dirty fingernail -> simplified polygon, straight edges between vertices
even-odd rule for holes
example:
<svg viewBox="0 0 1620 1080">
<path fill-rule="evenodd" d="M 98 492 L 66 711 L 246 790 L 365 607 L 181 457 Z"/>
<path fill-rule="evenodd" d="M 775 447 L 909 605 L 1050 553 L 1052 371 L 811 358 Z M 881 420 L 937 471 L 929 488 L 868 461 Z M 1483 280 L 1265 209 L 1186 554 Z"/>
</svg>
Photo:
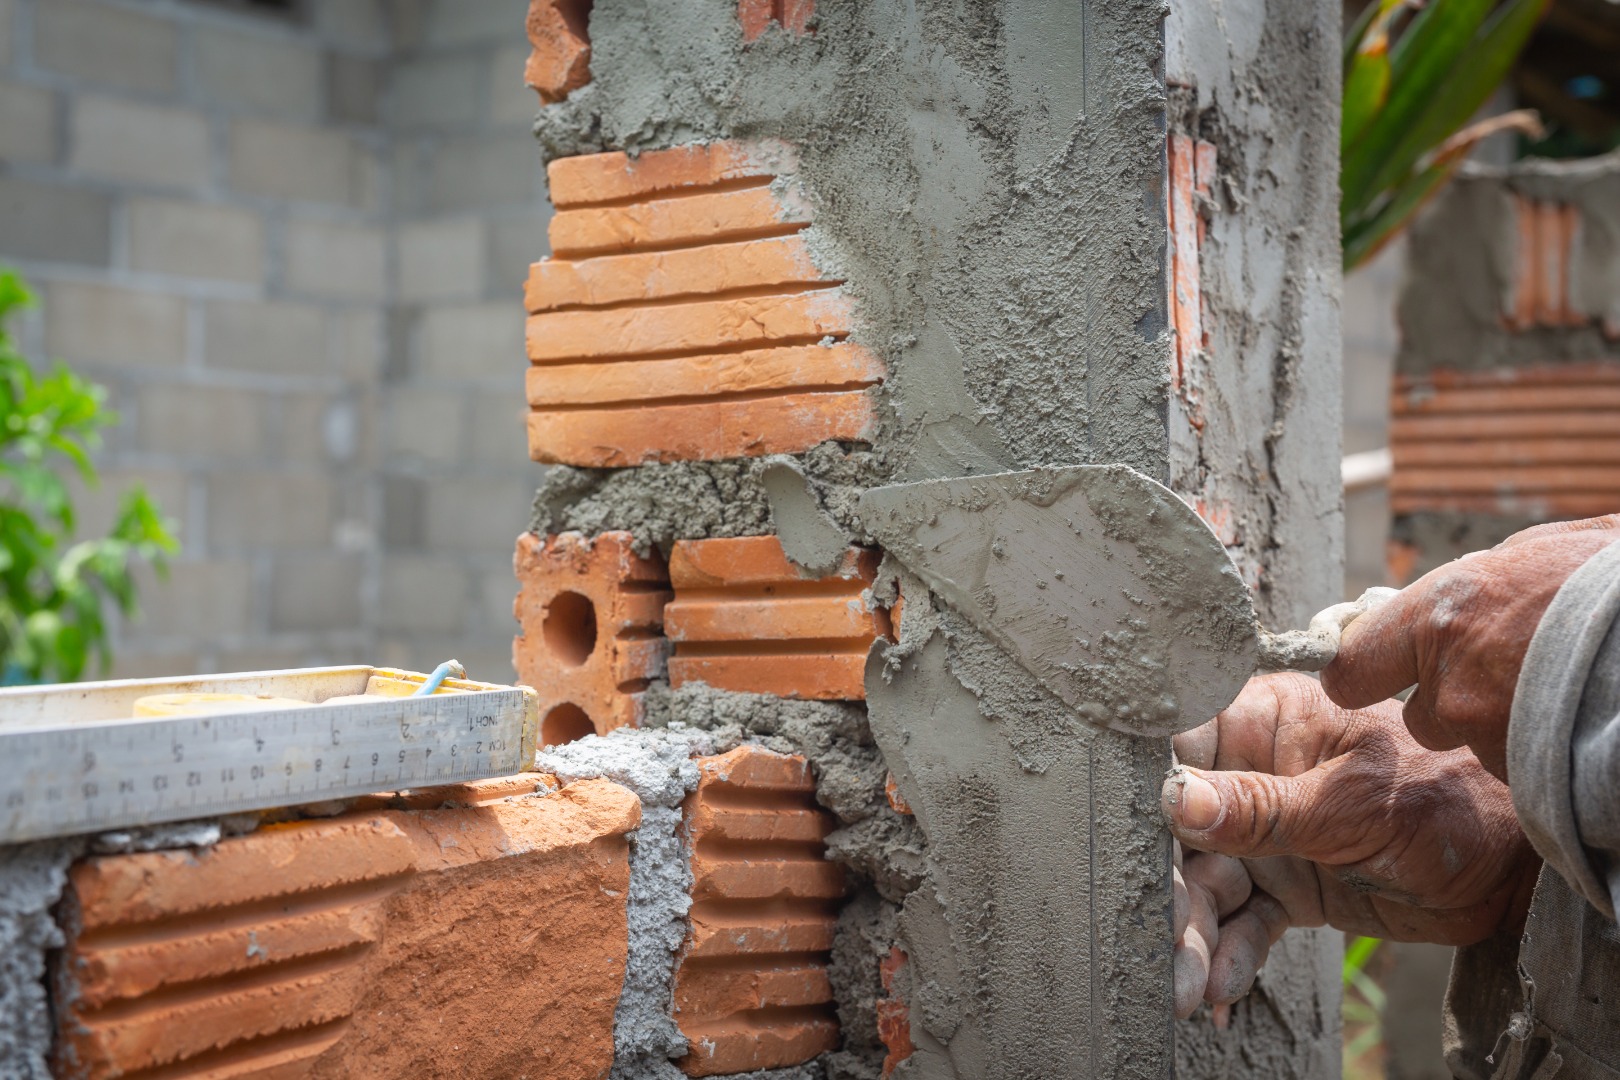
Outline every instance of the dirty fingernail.
<svg viewBox="0 0 1620 1080">
<path fill-rule="evenodd" d="M 1205 830 L 1214 825 L 1220 817 L 1222 807 L 1220 797 L 1216 788 L 1203 778 L 1185 771 L 1180 778 L 1179 807 L 1178 818 L 1184 827 L 1195 830 Z"/>
</svg>

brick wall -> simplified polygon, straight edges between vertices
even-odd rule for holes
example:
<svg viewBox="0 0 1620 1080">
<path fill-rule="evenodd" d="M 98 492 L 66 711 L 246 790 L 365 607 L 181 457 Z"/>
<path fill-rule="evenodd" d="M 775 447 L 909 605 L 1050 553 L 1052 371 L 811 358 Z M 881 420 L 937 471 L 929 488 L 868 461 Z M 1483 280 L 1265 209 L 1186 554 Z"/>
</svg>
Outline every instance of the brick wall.
<svg viewBox="0 0 1620 1080">
<path fill-rule="evenodd" d="M 545 206 L 539 158 L 527 133 L 536 98 L 523 84 L 522 0 L 321 0 L 298 19 L 245 13 L 202 1 L 3 0 L 0 4 L 0 261 L 23 270 L 43 302 L 23 323 L 30 356 L 59 358 L 108 385 L 123 422 L 107 439 L 103 489 L 86 497 L 86 528 L 104 527 L 125 484 L 144 482 L 179 525 L 185 549 L 166 584 L 147 584 L 143 624 L 120 630 L 116 674 L 135 675 L 366 660 L 417 667 L 457 654 L 477 676 L 509 675 L 510 548 L 536 477 L 523 452 L 522 406 L 514 400 L 523 324 L 514 306 L 528 263 L 544 251 Z"/>
</svg>

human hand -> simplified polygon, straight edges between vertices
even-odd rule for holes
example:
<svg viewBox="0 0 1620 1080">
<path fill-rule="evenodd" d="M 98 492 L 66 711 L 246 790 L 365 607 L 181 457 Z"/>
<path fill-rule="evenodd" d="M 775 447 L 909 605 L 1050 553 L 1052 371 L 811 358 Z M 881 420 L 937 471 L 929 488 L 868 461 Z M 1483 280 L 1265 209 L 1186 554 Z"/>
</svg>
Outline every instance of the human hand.
<svg viewBox="0 0 1620 1080">
<path fill-rule="evenodd" d="M 1405 724 L 1420 746 L 1439 751 L 1468 746 L 1494 777 L 1506 781 L 1506 738 L 1513 697 L 1523 658 L 1543 614 L 1568 577 L 1603 546 L 1620 539 L 1620 514 L 1580 521 L 1555 523 L 1524 530 L 1491 550 L 1470 554 L 1430 572 L 1387 603 L 1350 623 L 1344 631 L 1336 658 L 1321 673 L 1321 684 L 1333 701 L 1347 708 L 1370 707 L 1416 684 L 1404 708 Z"/>
<path fill-rule="evenodd" d="M 1231 1004 L 1246 994 L 1268 953 L 1288 925 L 1281 905 L 1264 893 L 1255 891 L 1249 873 L 1241 861 L 1224 855 L 1195 851 L 1185 857 L 1179 841 L 1174 842 L 1174 900 L 1175 924 L 1174 977 L 1175 1014 L 1179 1020 L 1190 1016 L 1203 1000 L 1211 1002 L 1216 1026 L 1225 1027 Z"/>
<path fill-rule="evenodd" d="M 1323 926 L 1389 939 L 1462 945 L 1522 923 L 1540 863 L 1519 827 L 1508 792 L 1466 749 L 1439 753 L 1421 749 L 1405 729 L 1398 701 L 1352 711 L 1334 705 L 1314 680 L 1295 673 L 1254 678 L 1229 708 L 1207 725 L 1174 737 L 1180 766 L 1165 782 L 1161 799 L 1173 832 L 1185 848 L 1240 860 L 1252 883 L 1246 897 L 1225 863 L 1193 870 L 1198 855 L 1187 855 L 1183 875 L 1189 896 L 1186 940 L 1177 957 L 1177 1008 L 1184 1007 L 1183 986 L 1195 972 L 1194 960 L 1180 955 L 1201 945 L 1210 956 L 1204 998 L 1220 1006 L 1245 994 L 1271 946 L 1289 926 Z M 1206 885 L 1205 908 L 1233 910 L 1208 939 L 1210 916 L 1199 912 L 1191 880 Z M 1232 949 L 1224 951 L 1231 922 Z"/>
</svg>

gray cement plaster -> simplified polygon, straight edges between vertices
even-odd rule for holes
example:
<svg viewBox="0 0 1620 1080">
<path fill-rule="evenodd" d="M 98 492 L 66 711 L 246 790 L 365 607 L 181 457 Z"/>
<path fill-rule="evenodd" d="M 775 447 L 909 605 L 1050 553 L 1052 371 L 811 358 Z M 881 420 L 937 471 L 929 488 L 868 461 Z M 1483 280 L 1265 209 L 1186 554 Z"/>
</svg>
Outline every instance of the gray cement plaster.
<svg viewBox="0 0 1620 1080">
<path fill-rule="evenodd" d="M 1252 586 L 1260 622 L 1271 628 L 1303 627 L 1315 612 L 1342 599 L 1342 538 L 1338 198 L 1339 5 L 1324 0 L 1176 0 L 1166 24 L 1169 129 L 1213 145 L 1218 175 L 1197 207 L 1207 229 L 1198 259 L 1205 342 L 1194 352 L 1169 400 L 1170 487 L 1204 506 Z M 1339 1075 L 1337 932 L 1296 930 L 1273 954 L 1257 990 L 1237 1008 L 1231 1029 L 1219 1033 L 1202 1013 L 1176 1027 L 1178 1077 L 1322 1077 Z"/>
<path fill-rule="evenodd" d="M 0 848 L 0 1078 L 7 1080 L 48 1080 L 52 1029 L 47 993 L 47 958 L 50 951 L 64 945 L 61 931 L 53 917 L 53 909 L 65 887 L 68 867 L 86 846 L 82 838 L 59 841 L 46 841 Z"/>
<path fill-rule="evenodd" d="M 1557 362 L 1620 359 L 1620 154 L 1620 150 L 1603 157 L 1570 162 L 1529 160 L 1504 168 L 1469 164 L 1411 229 L 1406 282 L 1397 307 L 1402 339 L 1396 367 L 1400 374 L 1419 375 L 1438 369 L 1482 370 Z M 1502 312 L 1512 309 L 1516 253 L 1518 244 L 1514 195 L 1546 203 L 1575 205 L 1581 213 L 1569 284 L 1572 307 L 1598 321 L 1585 326 L 1508 332 L 1502 327 Z M 1607 335 L 1600 324 L 1605 320 L 1613 330 Z"/>
<path fill-rule="evenodd" d="M 858 340 L 881 354 L 889 371 L 868 473 L 842 493 L 883 480 L 969 475 L 1042 464 L 1127 463 L 1191 496 L 1214 491 L 1240 514 L 1239 551 L 1264 570 L 1263 612 L 1272 624 L 1300 625 L 1337 590 L 1337 254 L 1332 245 L 1336 17 L 1324 3 L 1227 5 L 1201 49 L 1220 54 L 1208 77 L 1212 124 L 1226 124 L 1240 157 L 1227 182 L 1211 302 L 1231 370 L 1212 366 L 1208 389 L 1218 433 L 1177 443 L 1171 412 L 1165 290 L 1163 4 L 1150 0 L 830 0 L 819 5 L 814 35 L 796 40 L 777 30 L 744 47 L 731 0 L 597 0 L 591 19 L 593 83 L 540 115 L 535 130 L 547 155 L 647 149 L 712 138 L 785 139 L 800 150 L 798 181 L 817 209 L 809 240 L 824 269 L 844 279 L 859 308 Z M 1163 1077 L 1171 1074 L 1169 842 L 1158 822 L 1157 791 L 1169 748 L 1084 726 L 969 626 L 931 613 L 925 589 L 911 583 L 901 645 L 869 661 L 870 729 L 927 839 L 920 883 L 905 892 L 897 932 L 912 958 L 914 1059 L 898 1075 L 914 1077 Z M 633 529 L 645 543 L 766 531 L 771 502 L 745 463 L 637 468 L 602 478 L 569 476 L 572 492 L 541 493 L 537 525 Z M 1335 1032 L 1319 965 L 1290 946 L 1278 954 L 1306 1010 L 1281 1077 Z M 859 526 L 826 490 L 819 501 L 840 527 Z M 787 544 L 814 547 L 786 514 Z M 1277 1033 L 1256 1021 L 1267 1054 Z"/>
</svg>

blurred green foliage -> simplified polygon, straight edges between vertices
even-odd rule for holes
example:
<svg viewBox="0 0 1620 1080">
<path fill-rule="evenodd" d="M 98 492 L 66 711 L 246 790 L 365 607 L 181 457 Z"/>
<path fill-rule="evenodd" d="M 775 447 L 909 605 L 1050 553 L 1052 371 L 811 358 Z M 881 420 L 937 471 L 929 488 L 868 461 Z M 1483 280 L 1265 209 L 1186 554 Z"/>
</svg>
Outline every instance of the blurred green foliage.
<svg viewBox="0 0 1620 1080">
<path fill-rule="evenodd" d="M 1341 144 L 1341 230 L 1346 271 L 1371 258 L 1455 172 L 1472 148 L 1486 136 L 1511 129 L 1540 134 L 1535 114 L 1523 110 L 1466 126 L 1504 80 L 1551 0 L 1372 0 L 1345 37 Z"/>
<path fill-rule="evenodd" d="M 105 405 L 105 389 L 59 366 L 41 376 L 16 348 L 9 323 L 17 311 L 32 304 L 32 297 L 17 274 L 0 268 L 0 682 L 11 684 L 79 679 L 93 657 L 103 673 L 111 663 L 106 615 L 109 602 L 126 615 L 136 614 L 136 588 L 131 572 L 139 561 L 150 561 L 162 572 L 166 556 L 176 553 L 179 545 L 157 507 L 139 486 L 127 491 L 107 537 L 71 542 L 76 523 L 72 496 L 64 475 L 75 473 L 89 485 L 98 479 L 90 454 L 99 444 L 99 431 L 117 422 Z"/>
</svg>

